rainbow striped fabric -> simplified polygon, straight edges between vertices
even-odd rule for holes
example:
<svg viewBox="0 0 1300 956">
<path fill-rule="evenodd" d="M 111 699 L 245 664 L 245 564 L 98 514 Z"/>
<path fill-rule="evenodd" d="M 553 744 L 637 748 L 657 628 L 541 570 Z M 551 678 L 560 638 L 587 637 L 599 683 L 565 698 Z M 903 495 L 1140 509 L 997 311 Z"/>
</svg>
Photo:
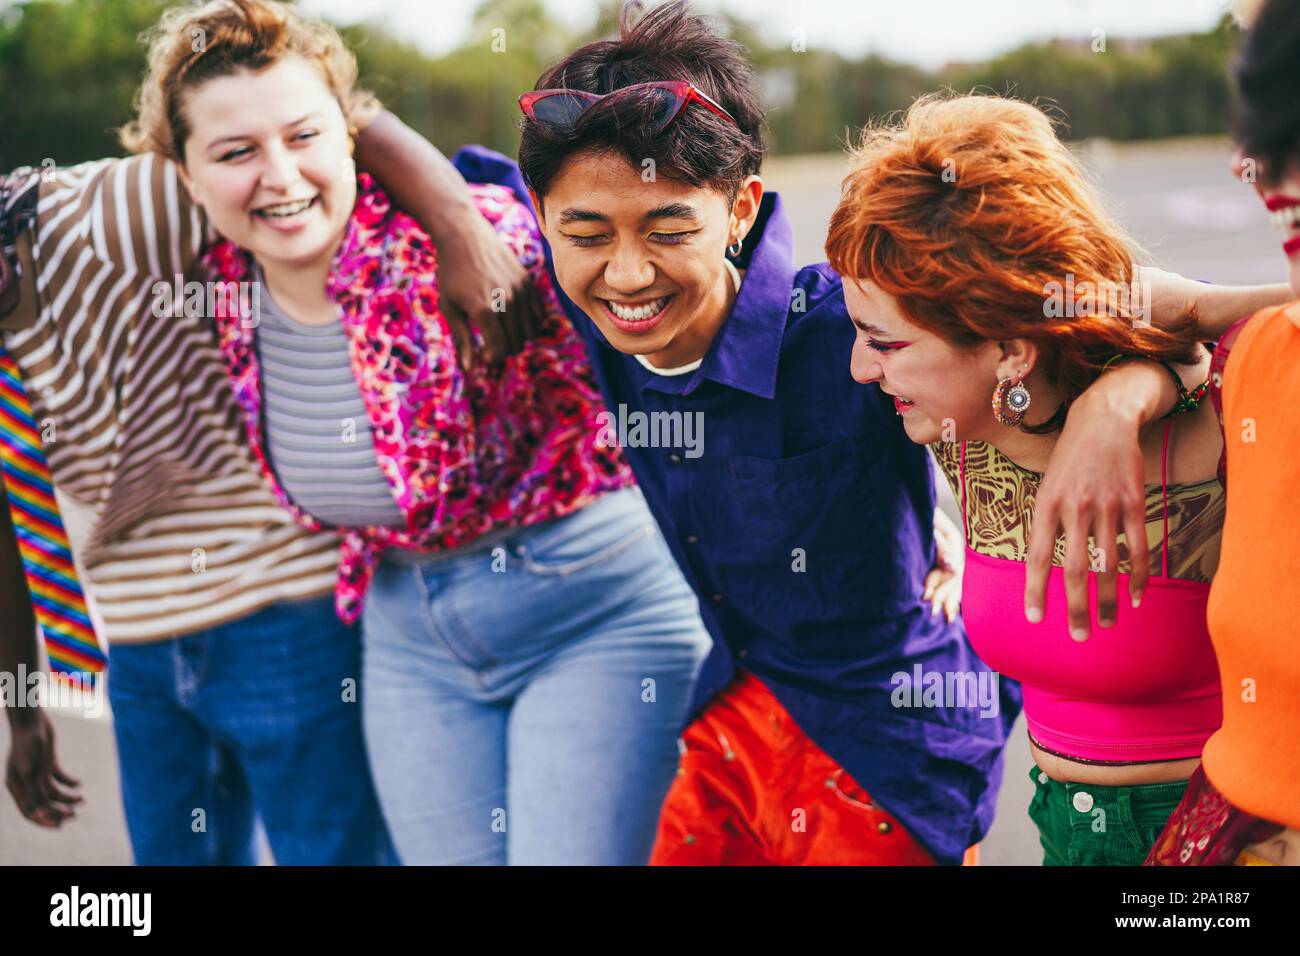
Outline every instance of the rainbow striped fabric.
<svg viewBox="0 0 1300 956">
<path fill-rule="evenodd" d="M 0 466 L 19 547 L 38 622 L 44 638 L 51 673 L 89 677 L 103 670 L 107 659 L 98 643 L 55 498 L 41 438 L 15 362 L 0 342 Z"/>
</svg>

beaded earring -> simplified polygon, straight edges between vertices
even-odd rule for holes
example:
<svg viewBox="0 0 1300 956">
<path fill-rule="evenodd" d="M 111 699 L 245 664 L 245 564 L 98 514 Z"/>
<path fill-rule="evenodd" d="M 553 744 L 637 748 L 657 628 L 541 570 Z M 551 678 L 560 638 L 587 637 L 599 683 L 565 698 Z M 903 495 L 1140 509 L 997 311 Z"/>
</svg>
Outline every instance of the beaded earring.
<svg viewBox="0 0 1300 956">
<path fill-rule="evenodd" d="M 1013 427 L 1019 425 L 1031 403 L 1030 391 L 1020 382 L 1013 383 L 1011 378 L 1000 380 L 992 395 L 992 408 L 995 418 L 1002 424 Z M 1008 390 L 1007 385 L 1013 386 Z"/>
</svg>

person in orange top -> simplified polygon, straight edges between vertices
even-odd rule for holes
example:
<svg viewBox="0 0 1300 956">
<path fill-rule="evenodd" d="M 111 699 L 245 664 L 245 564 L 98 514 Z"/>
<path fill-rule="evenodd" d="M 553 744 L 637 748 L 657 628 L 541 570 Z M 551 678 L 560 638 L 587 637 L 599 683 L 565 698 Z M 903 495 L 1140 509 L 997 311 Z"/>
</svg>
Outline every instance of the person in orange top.
<svg viewBox="0 0 1300 956">
<path fill-rule="evenodd" d="M 1300 374 L 1300 303 L 1265 309 L 1233 325 L 1220 339 L 1211 373 L 1212 390 L 1221 387 L 1220 417 L 1225 437 L 1227 504 L 1220 563 L 1209 599 L 1208 620 L 1221 674 L 1224 711 L 1222 727 L 1206 742 L 1202 765 L 1147 860 L 1147 865 L 1300 864 L 1300 663 L 1300 643 L 1295 640 L 1300 599 L 1295 583 L 1300 574 L 1300 518 L 1281 503 L 1300 489 Z M 1300 70 L 1300 8 L 1288 0 L 1271 0 L 1259 12 L 1235 70 L 1239 97 L 1233 126 L 1242 149 L 1235 162 L 1237 176 L 1254 184 L 1275 226 L 1283 230 L 1292 290 L 1300 297 Z"/>
</svg>

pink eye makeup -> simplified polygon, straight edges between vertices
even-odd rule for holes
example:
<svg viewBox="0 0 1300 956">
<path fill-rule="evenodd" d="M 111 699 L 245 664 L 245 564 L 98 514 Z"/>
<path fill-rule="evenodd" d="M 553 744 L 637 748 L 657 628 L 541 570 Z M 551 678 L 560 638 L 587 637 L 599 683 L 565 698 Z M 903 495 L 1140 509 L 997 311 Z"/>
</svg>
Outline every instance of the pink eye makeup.
<svg viewBox="0 0 1300 956">
<path fill-rule="evenodd" d="M 880 352 L 889 352 L 898 350 L 911 344 L 911 342 L 902 341 L 900 342 L 885 342 L 869 337 L 868 337 L 865 343 L 868 348 Z"/>
</svg>

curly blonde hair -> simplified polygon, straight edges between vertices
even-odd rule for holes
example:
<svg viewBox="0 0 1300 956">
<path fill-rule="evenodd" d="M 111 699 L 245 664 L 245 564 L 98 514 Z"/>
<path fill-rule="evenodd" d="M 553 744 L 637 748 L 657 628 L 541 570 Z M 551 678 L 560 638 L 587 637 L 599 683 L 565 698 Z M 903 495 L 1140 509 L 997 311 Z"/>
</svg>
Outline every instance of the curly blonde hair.
<svg viewBox="0 0 1300 956">
<path fill-rule="evenodd" d="M 190 130 L 183 110 L 185 94 L 210 80 L 243 70 L 263 70 L 289 55 L 298 55 L 317 67 L 336 98 L 353 133 L 365 127 L 383 107 L 371 93 L 356 89 L 357 62 L 335 29 L 324 21 L 303 16 L 294 8 L 274 0 L 213 0 L 201 6 L 177 6 L 165 12 L 157 24 L 145 36 L 149 43 L 148 70 L 135 99 L 136 117 L 118 131 L 122 144 L 133 153 L 154 152 L 181 163 Z"/>
</svg>

